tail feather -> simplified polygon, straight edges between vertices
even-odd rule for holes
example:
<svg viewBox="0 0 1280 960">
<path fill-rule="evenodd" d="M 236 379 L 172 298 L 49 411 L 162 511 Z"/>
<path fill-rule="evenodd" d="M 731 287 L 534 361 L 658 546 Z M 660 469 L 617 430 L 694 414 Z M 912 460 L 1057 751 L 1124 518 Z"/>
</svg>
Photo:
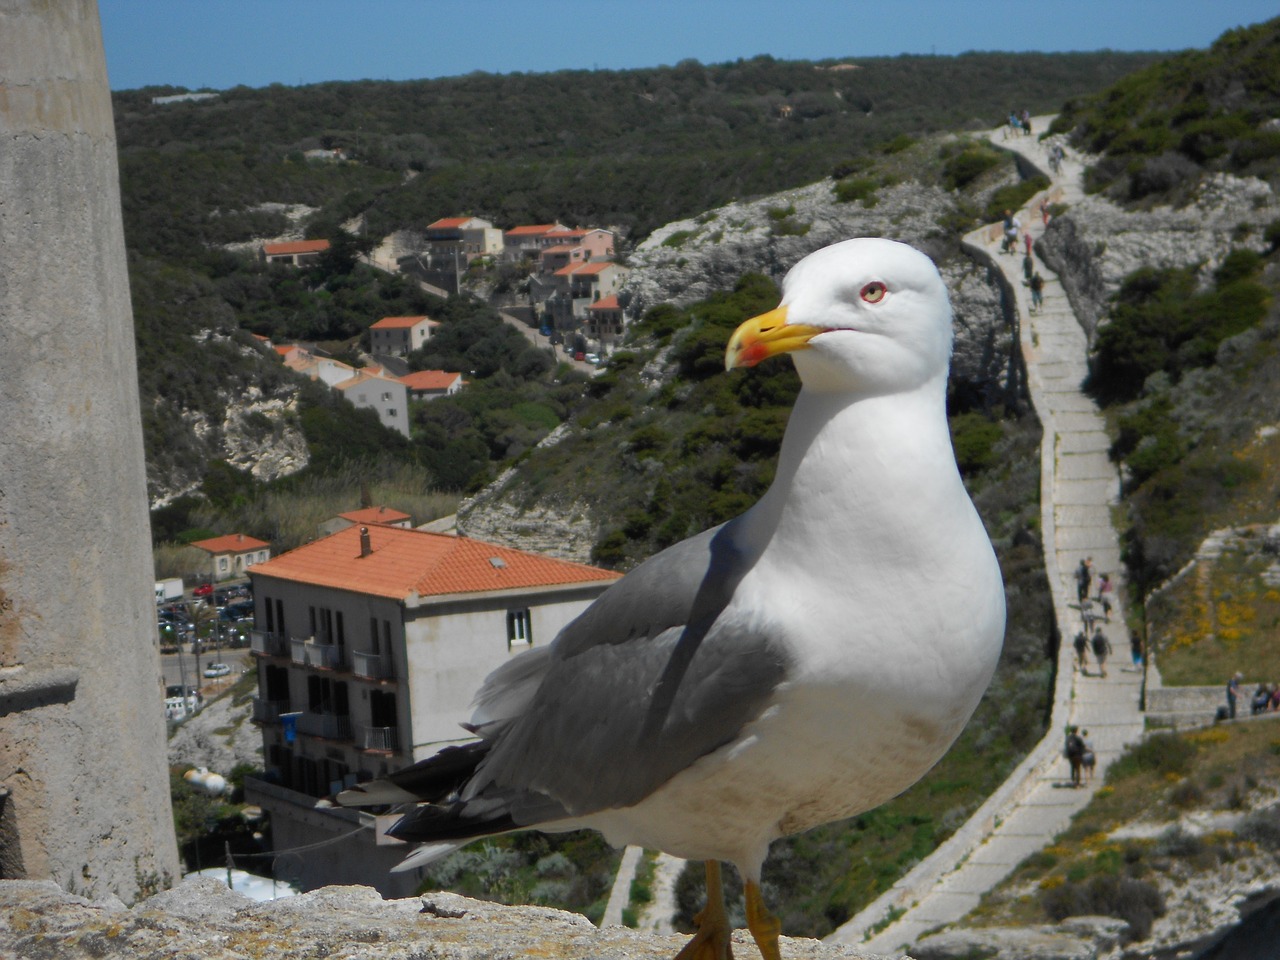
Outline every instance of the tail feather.
<svg viewBox="0 0 1280 960">
<path fill-rule="evenodd" d="M 457 746 L 447 747 L 430 757 L 380 779 L 357 785 L 338 794 L 337 803 L 346 806 L 365 806 L 422 802 L 439 802 L 458 792 L 474 772 L 491 746 L 485 741 L 477 741 Z"/>
</svg>

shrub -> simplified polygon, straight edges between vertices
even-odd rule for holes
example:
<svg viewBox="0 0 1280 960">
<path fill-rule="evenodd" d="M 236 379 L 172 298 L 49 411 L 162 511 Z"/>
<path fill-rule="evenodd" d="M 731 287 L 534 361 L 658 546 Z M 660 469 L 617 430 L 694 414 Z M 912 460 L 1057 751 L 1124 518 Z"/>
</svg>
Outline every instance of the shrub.
<svg viewBox="0 0 1280 960">
<path fill-rule="evenodd" d="M 1157 886 L 1152 882 L 1100 873 L 1082 882 L 1068 881 L 1056 887 L 1040 890 L 1040 901 L 1044 911 L 1057 923 L 1071 916 L 1103 915 L 1117 917 L 1126 921 L 1130 928 L 1129 935 L 1132 940 L 1141 940 L 1149 936 L 1154 920 L 1165 913 L 1164 900 Z"/>
<path fill-rule="evenodd" d="M 866 177 L 851 177 L 839 181 L 835 186 L 835 196 L 837 201 L 843 203 L 855 202 L 859 200 L 868 201 L 866 205 L 870 206 L 869 198 L 874 196 L 877 184 L 874 179 Z"/>
<path fill-rule="evenodd" d="M 1108 781 L 1119 780 L 1142 773 L 1150 773 L 1162 776 L 1170 773 L 1185 777 L 1197 747 L 1179 735 L 1164 733 L 1152 735 L 1134 746 L 1117 760 L 1108 771 Z"/>
<path fill-rule="evenodd" d="M 962 473 L 969 474 L 990 466 L 995 457 L 994 447 L 1003 434 L 1000 424 L 977 412 L 967 412 L 952 418 L 950 422 L 956 459 Z"/>
<path fill-rule="evenodd" d="M 987 203 L 984 213 L 984 220 L 989 221 L 999 220 L 1006 209 L 1016 210 L 1022 207 L 1037 193 L 1049 187 L 1050 182 L 1046 177 L 1037 176 L 1017 183 L 1002 187 L 993 192 Z"/>
<path fill-rule="evenodd" d="M 967 186 L 984 173 L 1001 163 L 1001 156 L 990 148 L 974 144 L 967 147 L 946 161 L 942 171 L 943 185 L 949 190 L 955 190 Z"/>
</svg>

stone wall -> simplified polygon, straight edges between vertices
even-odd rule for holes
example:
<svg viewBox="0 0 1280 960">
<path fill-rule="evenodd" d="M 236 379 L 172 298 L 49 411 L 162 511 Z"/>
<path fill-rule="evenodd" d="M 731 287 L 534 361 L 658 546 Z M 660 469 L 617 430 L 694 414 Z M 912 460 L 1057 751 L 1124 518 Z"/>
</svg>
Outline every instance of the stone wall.
<svg viewBox="0 0 1280 960">
<path fill-rule="evenodd" d="M 597 928 L 580 915 L 536 907 L 506 907 L 444 893 L 399 900 L 384 900 L 369 887 L 329 887 L 301 896 L 259 904 L 233 892 L 216 880 L 195 877 L 130 909 L 117 901 L 92 901 L 67 895 L 50 883 L 0 882 L 0 956 L 39 960 L 132 960 L 141 957 L 199 957 L 203 960 L 242 960 L 249 957 L 270 957 L 274 960 L 310 960 L 317 957 L 358 958 L 362 960 L 502 960 L 528 956 L 583 960 L 670 960 L 689 938 L 646 934 L 623 927 Z M 853 947 L 784 938 L 780 949 L 785 960 L 857 960 L 871 956 Z M 736 931 L 733 946 L 737 957 L 756 960 L 760 953 L 745 931 Z"/>
</svg>

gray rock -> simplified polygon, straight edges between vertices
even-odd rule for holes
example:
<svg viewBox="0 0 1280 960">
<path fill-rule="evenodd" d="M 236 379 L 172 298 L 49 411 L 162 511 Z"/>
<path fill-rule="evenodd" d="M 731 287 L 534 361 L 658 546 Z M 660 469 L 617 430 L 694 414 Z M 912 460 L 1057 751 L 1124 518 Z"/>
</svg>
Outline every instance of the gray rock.
<svg viewBox="0 0 1280 960">
<path fill-rule="evenodd" d="M 259 904 L 213 889 L 214 881 L 190 880 L 129 910 L 64 894 L 54 884 L 0 880 L 0 957 L 21 957 L 25 960 L 132 960 L 142 957 L 241 960 L 248 957 L 269 957 L 273 960 L 310 960 L 321 957 L 373 960 L 504 960 L 532 955 L 568 960 L 670 960 L 688 938 L 646 934 L 622 927 L 597 928 L 580 915 L 539 907 L 508 907 L 444 893 L 387 902 L 368 887 L 326 887 L 300 896 Z M 781 949 L 787 960 L 856 960 L 872 956 L 848 946 L 785 938 Z M 736 931 L 733 942 L 739 957 L 759 956 L 746 931 Z"/>
<path fill-rule="evenodd" d="M 986 927 L 943 931 L 923 938 L 914 945 L 915 960 L 969 960 L 980 957 L 984 960 L 1097 960 L 1099 949 L 1091 937 L 1080 936 L 1055 927 L 1031 927 L 1025 928 Z"/>
<path fill-rule="evenodd" d="M 1052 269 L 1059 274 L 1073 308 L 1091 337 L 1105 317 L 1108 300 L 1116 293 L 1125 277 L 1141 267 L 1168 268 L 1199 264 L 1206 279 L 1232 249 L 1244 247 L 1260 252 L 1267 250 L 1262 229 L 1280 215 L 1280 202 L 1267 182 L 1220 173 L 1206 177 L 1199 185 L 1191 203 L 1183 207 L 1158 206 L 1148 210 L 1129 211 L 1100 196 L 1088 196 L 1051 222 L 1036 249 Z"/>
</svg>

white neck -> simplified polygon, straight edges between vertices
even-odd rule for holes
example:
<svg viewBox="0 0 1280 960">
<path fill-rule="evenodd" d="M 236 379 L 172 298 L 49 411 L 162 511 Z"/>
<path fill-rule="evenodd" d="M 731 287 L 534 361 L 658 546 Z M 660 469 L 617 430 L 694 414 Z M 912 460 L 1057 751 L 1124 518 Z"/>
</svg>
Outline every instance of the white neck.
<svg viewBox="0 0 1280 960">
<path fill-rule="evenodd" d="M 823 561 L 829 546 L 832 558 L 843 554 L 851 538 L 871 550 L 865 553 L 883 564 L 913 566 L 937 555 L 936 530 L 954 528 L 956 503 L 968 504 L 954 460 L 945 412 L 945 375 L 909 392 L 885 396 L 859 396 L 801 390 L 787 429 L 773 486 L 743 521 L 747 541 L 782 553 L 775 560 L 804 564 Z"/>
</svg>

